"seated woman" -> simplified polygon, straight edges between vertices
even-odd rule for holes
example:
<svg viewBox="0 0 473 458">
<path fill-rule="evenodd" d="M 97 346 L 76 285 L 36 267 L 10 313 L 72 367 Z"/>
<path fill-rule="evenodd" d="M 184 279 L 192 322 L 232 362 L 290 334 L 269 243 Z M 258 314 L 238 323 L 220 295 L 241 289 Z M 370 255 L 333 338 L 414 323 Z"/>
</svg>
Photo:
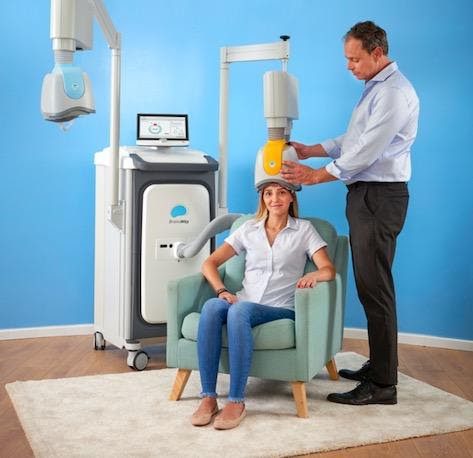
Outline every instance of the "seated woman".
<svg viewBox="0 0 473 458">
<path fill-rule="evenodd" d="M 332 280 L 335 276 L 335 269 L 327 254 L 325 243 L 309 221 L 298 219 L 298 208 L 296 195 L 289 185 L 271 182 L 264 185 L 259 191 L 259 205 L 255 218 L 246 222 L 225 239 L 224 243 L 207 258 L 202 267 L 203 274 L 216 292 L 216 298 L 209 299 L 204 305 L 201 314 L 197 336 L 199 367 L 202 388 L 200 405 L 190 420 L 194 426 L 208 425 L 218 412 L 216 386 L 221 347 L 222 326 L 227 324 L 230 373 L 230 388 L 228 402 L 214 420 L 215 429 L 230 429 L 238 426 L 246 414 L 244 400 L 246 384 L 251 364 L 253 347 L 252 327 L 278 319 L 295 319 L 294 302 L 295 288 L 313 288 L 318 282 Z M 217 268 L 226 261 L 242 252 L 246 252 L 246 263 L 242 290 L 236 293 L 226 290 Z M 307 257 L 311 258 L 319 270 L 303 275 Z"/>
</svg>

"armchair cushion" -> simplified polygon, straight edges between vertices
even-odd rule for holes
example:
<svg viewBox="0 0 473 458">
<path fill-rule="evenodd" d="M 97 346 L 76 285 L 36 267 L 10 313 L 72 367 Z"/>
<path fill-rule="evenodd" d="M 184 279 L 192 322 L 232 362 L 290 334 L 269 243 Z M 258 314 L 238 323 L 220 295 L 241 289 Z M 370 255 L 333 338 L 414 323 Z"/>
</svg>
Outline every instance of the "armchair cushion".
<svg viewBox="0 0 473 458">
<path fill-rule="evenodd" d="M 280 319 L 254 327 L 252 330 L 254 341 L 254 350 L 279 350 L 293 348 L 295 347 L 295 324 L 293 320 L 287 319 Z M 186 316 L 184 319 L 181 331 L 183 338 L 196 342 L 197 338 L 198 326 L 200 318 L 200 313 L 194 312 Z M 222 335 L 222 347 L 228 348 L 227 329 L 224 325 Z"/>
</svg>

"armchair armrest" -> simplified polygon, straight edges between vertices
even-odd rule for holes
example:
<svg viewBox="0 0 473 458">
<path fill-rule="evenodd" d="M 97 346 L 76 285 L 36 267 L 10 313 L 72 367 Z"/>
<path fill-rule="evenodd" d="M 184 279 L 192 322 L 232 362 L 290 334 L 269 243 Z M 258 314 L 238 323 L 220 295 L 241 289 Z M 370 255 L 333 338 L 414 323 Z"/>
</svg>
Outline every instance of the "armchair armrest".
<svg viewBox="0 0 473 458">
<path fill-rule="evenodd" d="M 297 289 L 295 297 L 295 326 L 297 357 L 297 373 L 301 380 L 309 380 L 340 350 L 343 333 L 343 288 L 341 275 L 337 273 L 335 279 L 331 281 L 318 283 L 316 287 L 311 289 Z"/>
<path fill-rule="evenodd" d="M 200 311 L 202 306 L 207 299 L 215 296 L 213 289 L 201 273 L 198 273 L 170 281 L 167 288 L 167 344 L 166 348 L 167 356 L 167 365 L 174 368 L 177 361 L 177 346 L 178 340 L 182 337 L 181 330 L 183 321 L 186 316 L 191 313 Z M 222 266 L 219 270 L 220 275 L 224 278 L 224 269 Z"/>
</svg>

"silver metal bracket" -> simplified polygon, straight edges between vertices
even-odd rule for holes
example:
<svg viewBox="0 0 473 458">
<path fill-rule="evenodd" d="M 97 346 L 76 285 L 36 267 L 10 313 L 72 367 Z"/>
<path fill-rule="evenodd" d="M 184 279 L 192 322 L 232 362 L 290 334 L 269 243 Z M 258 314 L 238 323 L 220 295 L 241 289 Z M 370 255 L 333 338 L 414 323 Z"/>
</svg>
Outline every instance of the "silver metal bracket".
<svg viewBox="0 0 473 458">
<path fill-rule="evenodd" d="M 109 221 L 117 228 L 122 232 L 124 228 L 125 210 L 124 208 L 125 206 L 123 201 L 118 204 L 114 205 L 109 205 L 107 215 Z"/>
</svg>

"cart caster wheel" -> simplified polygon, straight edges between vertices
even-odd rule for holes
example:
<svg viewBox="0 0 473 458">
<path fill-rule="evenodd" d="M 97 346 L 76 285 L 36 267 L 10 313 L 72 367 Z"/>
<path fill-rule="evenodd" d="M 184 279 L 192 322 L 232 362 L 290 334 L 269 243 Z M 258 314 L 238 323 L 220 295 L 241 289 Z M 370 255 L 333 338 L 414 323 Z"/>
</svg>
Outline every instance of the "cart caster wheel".
<svg viewBox="0 0 473 458">
<path fill-rule="evenodd" d="M 103 334 L 100 332 L 95 332 L 94 335 L 94 349 L 97 350 L 103 350 L 105 349 L 105 345 L 106 343 Z"/>
<path fill-rule="evenodd" d="M 132 366 L 135 370 L 140 371 L 144 370 L 147 366 L 149 359 L 149 358 L 148 354 L 144 351 L 138 351 L 133 357 L 132 362 Z"/>
</svg>

